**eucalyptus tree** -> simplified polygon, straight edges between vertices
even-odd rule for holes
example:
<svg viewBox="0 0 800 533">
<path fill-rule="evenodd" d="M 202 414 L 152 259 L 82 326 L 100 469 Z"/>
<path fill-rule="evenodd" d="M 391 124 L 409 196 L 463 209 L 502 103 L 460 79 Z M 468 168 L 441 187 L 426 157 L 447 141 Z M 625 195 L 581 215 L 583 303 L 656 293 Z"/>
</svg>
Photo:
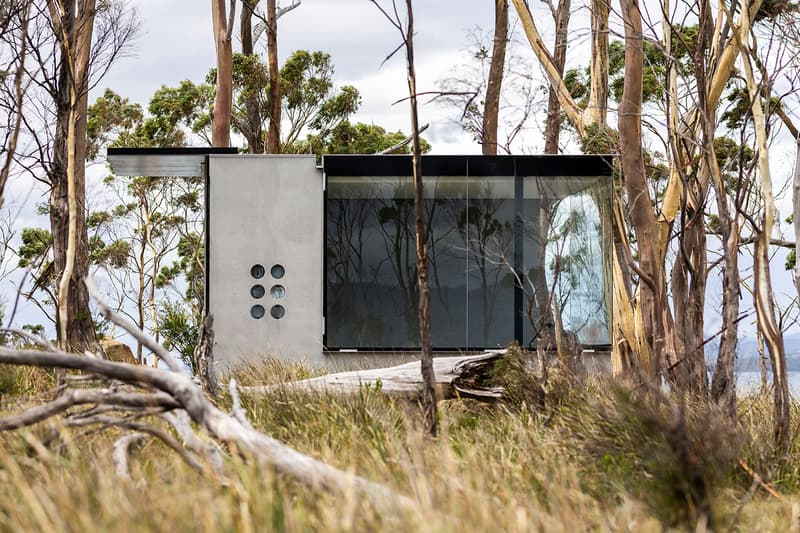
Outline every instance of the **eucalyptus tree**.
<svg viewBox="0 0 800 533">
<path fill-rule="evenodd" d="M 18 145 L 14 164 L 27 175 L 42 182 L 48 188 L 50 196 L 48 213 L 51 227 L 54 275 L 58 280 L 56 294 L 56 329 L 59 345 L 64 349 L 81 352 L 95 345 L 94 326 L 83 281 L 88 271 L 88 243 L 86 223 L 85 174 L 86 144 L 86 113 L 89 91 L 105 74 L 116 59 L 127 51 L 138 29 L 135 13 L 121 0 L 102 2 L 83 0 L 75 2 L 57 2 L 53 0 L 34 0 L 30 3 L 26 42 L 26 74 L 30 81 L 17 109 L 21 125 L 20 136 L 23 141 Z"/>
<path fill-rule="evenodd" d="M 105 279 L 116 298 L 118 311 L 129 317 L 141 329 L 150 333 L 158 341 L 170 342 L 186 333 L 175 331 L 174 322 L 182 310 L 187 331 L 199 325 L 203 305 L 202 184 L 201 178 L 177 177 L 126 177 L 108 176 L 104 182 L 112 202 L 108 209 L 98 209 L 91 212 L 88 223 L 93 230 L 93 257 L 106 273 Z M 149 107 L 150 116 L 146 116 L 142 107 L 108 90 L 88 108 L 90 156 L 98 157 L 103 146 L 122 147 L 179 146 L 186 144 L 187 134 L 182 128 L 198 125 L 193 103 L 208 103 L 208 97 L 193 98 L 199 94 L 183 83 L 178 89 L 163 87 L 152 96 Z M 161 319 L 167 316 L 171 319 L 166 338 L 162 339 Z M 137 343 L 137 356 L 141 363 L 144 357 L 142 343 Z"/>
</svg>

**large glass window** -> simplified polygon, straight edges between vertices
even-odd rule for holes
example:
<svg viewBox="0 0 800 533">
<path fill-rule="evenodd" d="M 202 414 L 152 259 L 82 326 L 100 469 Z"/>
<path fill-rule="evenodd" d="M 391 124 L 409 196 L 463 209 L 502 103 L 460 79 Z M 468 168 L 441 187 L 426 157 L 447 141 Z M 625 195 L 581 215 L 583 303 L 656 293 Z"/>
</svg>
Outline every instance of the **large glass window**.
<svg viewBox="0 0 800 533">
<path fill-rule="evenodd" d="M 607 344 L 608 309 L 604 258 L 609 247 L 602 219 L 609 211 L 599 205 L 610 200 L 608 176 L 521 176 L 512 158 L 439 158 L 433 167 L 440 175 L 425 175 L 425 224 L 429 242 L 432 344 L 439 349 L 478 349 L 504 346 L 514 339 L 532 346 L 543 327 L 552 327 L 553 312 L 558 312 L 564 328 L 575 332 L 583 344 Z M 326 344 L 329 348 L 406 349 L 419 346 L 413 181 L 405 172 L 409 158 L 388 157 L 359 157 L 350 163 L 337 157 L 337 164 L 327 169 L 325 216 L 325 293 Z"/>
</svg>

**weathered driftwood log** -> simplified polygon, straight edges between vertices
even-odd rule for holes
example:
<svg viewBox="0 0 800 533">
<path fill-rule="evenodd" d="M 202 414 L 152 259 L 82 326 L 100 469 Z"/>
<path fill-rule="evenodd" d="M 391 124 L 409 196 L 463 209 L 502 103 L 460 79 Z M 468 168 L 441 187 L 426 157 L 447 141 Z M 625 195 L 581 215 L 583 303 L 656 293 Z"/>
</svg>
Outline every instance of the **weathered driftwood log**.
<svg viewBox="0 0 800 533">
<path fill-rule="evenodd" d="M 64 421 L 77 425 L 99 424 L 105 427 L 113 426 L 154 435 L 178 451 L 193 464 L 197 462 L 174 437 L 160 428 L 107 415 L 109 411 L 120 409 L 138 409 L 140 413 L 150 415 L 184 411 L 195 424 L 214 438 L 256 461 L 265 468 L 271 468 L 308 486 L 340 494 L 355 492 L 361 498 L 378 506 L 417 512 L 417 505 L 409 498 L 399 494 L 380 484 L 338 469 L 299 452 L 252 427 L 241 410 L 234 416 L 217 408 L 163 347 L 145 334 L 129 321 L 116 314 L 99 299 L 94 285 L 87 279 L 87 286 L 101 314 L 124 329 L 162 360 L 169 370 L 111 361 L 90 356 L 67 353 L 41 340 L 44 351 L 21 350 L 0 346 L 0 363 L 79 371 L 119 382 L 129 389 L 138 389 L 137 393 L 109 389 L 68 391 L 52 402 L 0 419 L 0 430 L 23 427 L 66 412 L 78 405 L 93 404 L 97 406 L 74 414 L 80 418 L 69 417 Z M 189 443 L 186 448 L 200 450 L 200 455 L 217 462 L 200 443 Z M 184 425 L 178 417 L 169 417 L 180 426 Z M 183 436 L 185 441 L 193 440 L 185 430 Z"/>
<path fill-rule="evenodd" d="M 379 387 L 382 393 L 399 398 L 416 399 L 420 397 L 423 387 L 419 360 L 392 367 L 334 373 L 313 378 L 267 386 L 239 387 L 243 392 L 254 393 L 272 392 L 285 388 L 293 390 L 310 392 L 357 393 L 364 387 Z M 484 385 L 490 372 L 496 363 L 507 354 L 505 349 L 478 355 L 438 357 L 433 360 L 437 389 L 437 399 L 472 398 L 489 402 L 496 402 L 502 398 L 503 388 Z"/>
</svg>

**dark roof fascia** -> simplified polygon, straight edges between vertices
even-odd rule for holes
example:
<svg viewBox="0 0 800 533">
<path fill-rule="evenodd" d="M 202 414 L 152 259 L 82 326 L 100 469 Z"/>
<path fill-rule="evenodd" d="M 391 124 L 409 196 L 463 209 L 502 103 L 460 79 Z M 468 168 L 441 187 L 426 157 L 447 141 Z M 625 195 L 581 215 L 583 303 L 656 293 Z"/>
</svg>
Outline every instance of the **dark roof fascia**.
<svg viewBox="0 0 800 533">
<path fill-rule="evenodd" d="M 423 155 L 422 162 L 424 175 L 453 176 L 467 175 L 478 176 L 607 176 L 612 175 L 613 155 L 514 155 L 492 156 L 470 155 Z M 410 155 L 324 155 L 323 160 L 323 168 L 327 176 L 410 176 L 412 172 L 412 159 Z"/>
</svg>

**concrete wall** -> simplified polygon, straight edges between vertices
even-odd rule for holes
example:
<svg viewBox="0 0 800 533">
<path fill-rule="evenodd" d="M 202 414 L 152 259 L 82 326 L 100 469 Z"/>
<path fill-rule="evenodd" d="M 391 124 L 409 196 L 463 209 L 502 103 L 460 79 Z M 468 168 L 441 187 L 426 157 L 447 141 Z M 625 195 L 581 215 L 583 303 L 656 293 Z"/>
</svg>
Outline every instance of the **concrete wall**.
<svg viewBox="0 0 800 533">
<path fill-rule="evenodd" d="M 284 359 L 305 360 L 314 365 L 323 363 L 322 347 L 323 243 L 323 179 L 321 170 L 317 169 L 314 156 L 211 155 L 209 163 L 209 273 L 209 311 L 215 319 L 215 358 L 224 366 L 269 353 Z M 283 279 L 273 279 L 270 270 L 275 265 L 282 265 L 286 271 Z M 272 318 L 270 311 L 274 305 L 283 305 L 286 314 L 280 319 Z M 259 264 L 266 270 L 262 279 L 253 279 L 250 269 Z M 276 284 L 286 288 L 283 298 L 272 298 L 270 290 Z M 250 315 L 253 305 L 262 305 L 266 314 L 257 320 Z M 266 294 L 260 298 L 251 297 L 251 288 L 256 285 L 263 286 Z"/>
<path fill-rule="evenodd" d="M 325 366 L 333 370 L 391 365 L 415 359 L 414 352 L 323 352 L 323 173 L 316 167 L 315 156 L 211 155 L 209 160 L 208 269 L 209 311 L 215 319 L 215 356 L 221 367 L 269 355 L 285 360 L 302 360 L 313 366 Z M 601 368 L 609 363 L 608 354 L 587 354 L 587 366 Z M 286 314 L 280 319 L 273 318 L 269 312 L 274 305 L 283 305 Z M 283 265 L 286 274 L 280 279 L 273 279 L 270 271 L 274 265 Z M 280 298 L 271 297 L 270 290 L 275 284 L 285 287 L 285 295 Z M 254 280 L 250 271 L 255 264 L 264 267 L 264 276 Z M 264 307 L 264 317 L 253 318 L 250 311 L 255 304 Z M 262 285 L 266 294 L 259 298 L 253 297 L 250 290 L 256 285 Z"/>
</svg>

